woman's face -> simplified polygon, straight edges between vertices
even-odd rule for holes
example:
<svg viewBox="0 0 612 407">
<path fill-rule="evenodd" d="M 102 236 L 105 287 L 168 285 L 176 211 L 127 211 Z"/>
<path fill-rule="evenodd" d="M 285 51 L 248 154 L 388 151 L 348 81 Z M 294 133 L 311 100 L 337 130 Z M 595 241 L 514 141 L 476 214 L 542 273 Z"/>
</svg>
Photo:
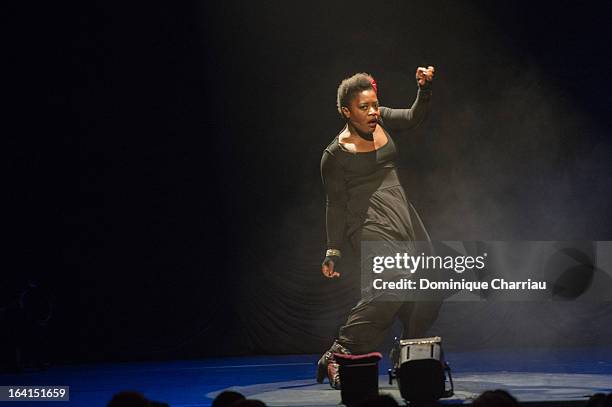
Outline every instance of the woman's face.
<svg viewBox="0 0 612 407">
<path fill-rule="evenodd" d="M 342 110 L 345 116 L 349 121 L 350 124 L 363 133 L 371 133 L 375 130 L 378 123 L 380 114 L 378 101 L 376 93 L 371 89 L 370 89 L 359 92 L 351 101 L 349 107 L 343 107 Z"/>
</svg>

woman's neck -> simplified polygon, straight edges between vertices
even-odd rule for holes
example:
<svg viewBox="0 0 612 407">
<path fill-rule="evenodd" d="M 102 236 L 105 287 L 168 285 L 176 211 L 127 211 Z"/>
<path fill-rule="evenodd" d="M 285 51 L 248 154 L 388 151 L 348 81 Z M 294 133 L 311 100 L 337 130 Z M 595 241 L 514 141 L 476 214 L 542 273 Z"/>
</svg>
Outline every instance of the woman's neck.
<svg viewBox="0 0 612 407">
<path fill-rule="evenodd" d="M 353 135 L 356 135 L 367 141 L 373 141 L 374 139 L 373 132 L 371 133 L 363 132 L 359 130 L 353 126 L 349 123 L 347 124 L 349 132 Z"/>
</svg>

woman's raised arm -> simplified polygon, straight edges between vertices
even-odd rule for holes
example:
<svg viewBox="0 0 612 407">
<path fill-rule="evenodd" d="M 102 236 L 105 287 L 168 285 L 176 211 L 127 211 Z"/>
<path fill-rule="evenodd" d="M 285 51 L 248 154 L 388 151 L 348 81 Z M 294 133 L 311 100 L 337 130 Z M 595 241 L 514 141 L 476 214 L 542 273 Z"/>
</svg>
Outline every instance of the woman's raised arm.
<svg viewBox="0 0 612 407">
<path fill-rule="evenodd" d="M 418 86 L 417 96 L 411 108 L 407 109 L 394 109 L 380 106 L 381 117 L 384 125 L 394 129 L 409 129 L 418 126 L 426 117 L 430 107 L 430 102 L 432 91 L 432 84 L 435 67 L 431 66 L 427 68 L 419 67 L 416 72 L 416 78 Z"/>
</svg>

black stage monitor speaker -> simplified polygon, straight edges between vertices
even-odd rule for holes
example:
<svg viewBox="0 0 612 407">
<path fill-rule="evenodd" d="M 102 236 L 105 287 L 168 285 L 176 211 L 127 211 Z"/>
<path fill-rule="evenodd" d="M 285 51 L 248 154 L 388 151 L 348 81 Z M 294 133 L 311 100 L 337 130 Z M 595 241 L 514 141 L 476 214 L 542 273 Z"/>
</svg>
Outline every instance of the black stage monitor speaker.
<svg viewBox="0 0 612 407">
<path fill-rule="evenodd" d="M 378 396 L 378 362 L 382 357 L 381 353 L 376 352 L 360 355 L 354 355 L 334 354 L 336 360 L 339 366 L 339 371 L 341 387 L 341 395 L 342 403 L 348 406 L 355 405 L 367 399 Z"/>
<path fill-rule="evenodd" d="M 396 342 L 391 354 L 391 361 L 392 367 L 389 371 L 389 383 L 396 379 L 402 397 L 407 401 L 432 401 L 451 396 L 454 394 L 452 379 L 449 366 L 444 360 L 440 337 L 429 337 L 431 338 L 404 339 Z M 446 391 L 446 374 L 448 373 L 451 389 Z"/>
</svg>

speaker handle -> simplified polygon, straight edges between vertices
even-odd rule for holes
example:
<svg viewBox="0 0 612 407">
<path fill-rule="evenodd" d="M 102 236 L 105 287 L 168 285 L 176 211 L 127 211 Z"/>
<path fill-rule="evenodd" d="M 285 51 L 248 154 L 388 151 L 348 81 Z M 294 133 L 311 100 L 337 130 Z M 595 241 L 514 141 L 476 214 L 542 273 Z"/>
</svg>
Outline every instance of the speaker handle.
<svg viewBox="0 0 612 407">
<path fill-rule="evenodd" d="M 444 369 L 447 374 L 451 388 L 449 390 L 445 390 L 443 398 L 447 398 L 453 396 L 454 394 L 454 385 L 451 372 L 451 368 L 447 362 L 444 362 Z"/>
</svg>

